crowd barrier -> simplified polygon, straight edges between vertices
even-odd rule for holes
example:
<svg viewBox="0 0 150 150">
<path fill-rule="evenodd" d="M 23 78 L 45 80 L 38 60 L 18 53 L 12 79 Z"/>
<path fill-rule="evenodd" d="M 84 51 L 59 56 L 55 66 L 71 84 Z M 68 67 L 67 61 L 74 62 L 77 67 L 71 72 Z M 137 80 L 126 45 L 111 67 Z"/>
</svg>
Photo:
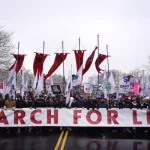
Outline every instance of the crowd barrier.
<svg viewBox="0 0 150 150">
<path fill-rule="evenodd" d="M 108 110 L 104 108 L 98 109 L 100 110 L 94 109 L 96 110 L 90 109 L 90 110 L 79 108 L 75 109 L 75 108 L 70 109 L 64 108 L 59 109 L 51 108 L 40 108 L 36 109 L 25 108 L 21 109 L 17 109 L 13 110 L 9 109 L 5 110 L 4 109 L 0 109 L 0 127 L 26 127 L 41 126 L 45 126 L 66 127 L 150 127 L 150 110 L 144 109 L 140 110 L 136 109 L 121 109 L 115 108 Z"/>
</svg>

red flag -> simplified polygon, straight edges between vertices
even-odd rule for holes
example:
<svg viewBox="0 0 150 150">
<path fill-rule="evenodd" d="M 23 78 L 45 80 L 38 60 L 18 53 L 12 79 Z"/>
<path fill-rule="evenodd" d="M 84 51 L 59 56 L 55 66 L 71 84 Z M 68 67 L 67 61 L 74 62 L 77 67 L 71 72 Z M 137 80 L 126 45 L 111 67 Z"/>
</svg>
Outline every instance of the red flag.
<svg viewBox="0 0 150 150">
<path fill-rule="evenodd" d="M 99 55 L 96 60 L 95 63 L 96 70 L 100 73 L 102 73 L 100 72 L 105 70 L 103 70 L 98 66 L 108 57 L 106 55 L 100 54 Z"/>
<path fill-rule="evenodd" d="M 49 76 L 51 76 L 53 72 L 57 69 L 66 58 L 67 57 L 67 53 L 57 53 L 55 57 L 55 58 L 54 62 L 52 66 L 48 72 L 44 77 L 45 81 Z"/>
<path fill-rule="evenodd" d="M 43 70 L 43 64 L 47 56 L 47 54 L 37 53 L 36 53 L 33 65 L 34 76 L 36 76 L 37 70 L 40 76 Z"/>
<path fill-rule="evenodd" d="M 85 66 L 85 68 L 83 70 L 83 75 L 88 71 L 92 63 L 95 53 L 95 51 L 96 51 L 98 47 L 95 47 L 95 48 L 92 53 L 87 59 Z"/>
<path fill-rule="evenodd" d="M 24 59 L 25 55 L 17 54 L 13 54 L 14 58 L 16 59 L 14 63 L 8 70 L 11 71 L 14 67 L 17 61 L 16 71 L 18 73 L 20 70 L 24 61 Z"/>
<path fill-rule="evenodd" d="M 78 71 L 83 63 L 84 51 L 82 50 L 74 50 L 76 60 L 76 64 L 77 70 Z"/>
</svg>

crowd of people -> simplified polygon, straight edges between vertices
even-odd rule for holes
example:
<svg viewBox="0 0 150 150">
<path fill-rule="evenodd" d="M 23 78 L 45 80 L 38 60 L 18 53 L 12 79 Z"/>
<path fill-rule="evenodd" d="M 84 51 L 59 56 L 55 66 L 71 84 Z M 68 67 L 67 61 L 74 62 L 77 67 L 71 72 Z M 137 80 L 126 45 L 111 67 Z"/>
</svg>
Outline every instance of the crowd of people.
<svg viewBox="0 0 150 150">
<path fill-rule="evenodd" d="M 16 98 L 13 98 L 13 96 L 5 95 L 5 98 L 2 97 L 2 95 L 0 95 L 0 108 L 5 108 L 3 109 L 11 108 L 15 109 L 16 108 L 40 108 L 44 107 L 59 108 L 84 108 L 91 109 L 89 108 L 95 109 L 104 108 L 108 109 L 115 108 L 123 109 L 124 108 L 130 108 L 130 109 L 134 108 L 141 109 L 145 108 L 150 109 L 150 99 L 147 97 L 142 97 L 138 95 L 133 96 L 132 98 L 127 96 L 128 95 L 120 95 L 118 99 L 113 95 L 111 95 L 110 94 L 109 99 L 104 98 L 103 94 L 101 97 L 97 98 L 93 98 L 93 97 L 89 95 L 77 94 L 71 95 L 70 100 L 70 101 L 66 106 L 66 99 L 64 95 L 50 95 L 52 94 L 45 95 L 42 92 L 39 96 L 35 96 L 35 98 L 32 93 L 27 93 L 29 94 L 25 97 L 23 97 L 19 94 L 16 95 Z"/>
</svg>

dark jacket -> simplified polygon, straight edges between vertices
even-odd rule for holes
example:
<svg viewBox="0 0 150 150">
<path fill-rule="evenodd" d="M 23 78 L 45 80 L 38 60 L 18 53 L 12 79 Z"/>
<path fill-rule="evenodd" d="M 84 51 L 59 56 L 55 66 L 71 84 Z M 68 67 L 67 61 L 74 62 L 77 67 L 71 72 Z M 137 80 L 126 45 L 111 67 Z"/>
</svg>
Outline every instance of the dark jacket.
<svg viewBox="0 0 150 150">
<path fill-rule="evenodd" d="M 27 106 L 26 102 L 23 100 L 17 100 L 16 103 L 16 108 L 26 108 Z"/>
<path fill-rule="evenodd" d="M 4 106 L 4 100 L 0 100 L 0 108 L 3 108 Z"/>
</svg>

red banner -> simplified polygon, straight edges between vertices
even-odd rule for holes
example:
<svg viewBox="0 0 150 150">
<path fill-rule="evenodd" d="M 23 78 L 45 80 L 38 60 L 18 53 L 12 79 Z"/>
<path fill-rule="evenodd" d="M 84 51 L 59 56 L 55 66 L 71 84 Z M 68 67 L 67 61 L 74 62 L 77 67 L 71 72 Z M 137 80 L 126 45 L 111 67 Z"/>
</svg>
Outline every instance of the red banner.
<svg viewBox="0 0 150 150">
<path fill-rule="evenodd" d="M 87 59 L 85 66 L 85 68 L 83 70 L 83 75 L 88 71 L 92 63 L 94 58 L 95 52 L 96 51 L 98 47 L 95 47 L 95 48 L 92 53 Z"/>
<path fill-rule="evenodd" d="M 55 57 L 55 58 L 54 62 L 52 66 L 48 72 L 44 77 L 45 81 L 49 76 L 51 76 L 53 72 L 57 69 L 66 58 L 67 57 L 67 53 L 57 53 Z"/>
<path fill-rule="evenodd" d="M 37 70 L 40 76 L 43 70 L 43 64 L 47 56 L 47 54 L 37 53 L 36 53 L 33 65 L 34 76 L 35 75 L 36 76 Z"/>
<path fill-rule="evenodd" d="M 25 55 L 19 54 L 13 54 L 14 58 L 16 59 L 14 63 L 8 70 L 11 71 L 14 67 L 17 61 L 16 72 L 19 72 L 21 68 L 24 61 L 24 59 Z"/>
<path fill-rule="evenodd" d="M 95 63 L 96 70 L 100 73 L 102 73 L 100 72 L 105 70 L 103 70 L 98 66 L 108 57 L 106 55 L 100 54 L 99 55 L 96 60 Z"/>
<path fill-rule="evenodd" d="M 74 50 L 76 60 L 76 64 L 77 70 L 77 72 L 83 63 L 84 51 L 85 50 Z"/>
</svg>

